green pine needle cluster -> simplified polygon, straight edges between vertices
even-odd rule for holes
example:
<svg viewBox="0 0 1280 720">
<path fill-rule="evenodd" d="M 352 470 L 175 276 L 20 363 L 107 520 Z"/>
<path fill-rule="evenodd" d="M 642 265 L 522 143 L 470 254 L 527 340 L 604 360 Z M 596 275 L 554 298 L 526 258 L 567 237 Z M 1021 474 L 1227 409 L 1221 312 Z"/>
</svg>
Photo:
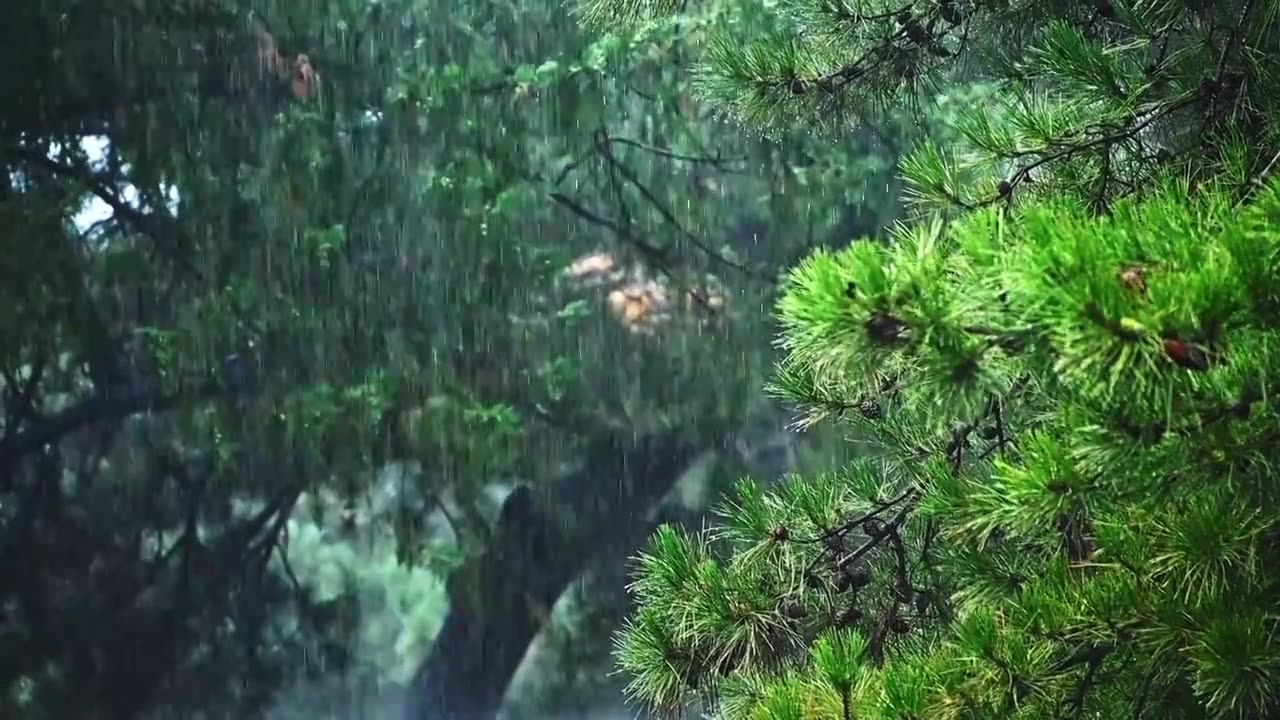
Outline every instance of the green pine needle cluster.
<svg viewBox="0 0 1280 720">
<path fill-rule="evenodd" d="M 947 142 L 930 130 L 899 165 L 919 212 L 889 238 L 818 251 L 791 269 L 777 305 L 784 356 L 769 390 L 798 409 L 797 426 L 839 421 L 866 456 L 839 474 L 787 480 L 769 490 L 743 480 L 714 528 L 696 534 L 663 527 L 640 556 L 634 588 L 639 610 L 617 638 L 617 656 L 634 700 L 672 714 L 697 706 L 723 720 L 1074 718 L 1263 718 L 1280 716 L 1280 482 L 1280 421 L 1274 401 L 1280 358 L 1280 0 L 790 0 L 773 8 L 778 23 L 761 36 L 727 22 L 696 70 L 704 98 L 748 125 L 768 132 L 841 131 L 928 100 L 942 84 L 974 90 L 972 102 L 950 113 Z M 678 11 L 673 6 L 607 15 L 619 0 L 582 0 L 596 17 L 635 23 Z"/>
<path fill-rule="evenodd" d="M 763 5 L 772 14 L 765 33 L 744 30 L 745 22 L 721 23 L 694 69 L 698 90 L 709 103 L 750 128 L 775 136 L 805 128 L 839 136 L 945 91 L 974 86 L 988 87 L 995 100 L 963 108 L 952 129 L 963 135 L 964 145 L 944 150 L 925 143 L 901 167 L 916 200 L 928 207 L 971 208 L 1008 200 L 1077 193 L 1104 209 L 1115 197 L 1129 195 L 1169 168 L 1194 175 L 1210 172 L 1234 177 L 1245 189 L 1272 157 L 1263 152 L 1280 142 L 1277 111 L 1280 100 L 1280 0 L 788 0 Z M 696 4 L 660 0 L 576 0 L 576 12 L 595 26 L 631 27 L 696 9 Z M 1214 152 L 1201 152 L 1206 140 L 1215 146 Z"/>
<path fill-rule="evenodd" d="M 634 588 L 640 608 L 618 639 L 618 657 L 636 698 L 667 711 L 700 697 L 726 718 L 1050 718 L 1080 712 L 1106 717 L 1268 717 L 1280 699 L 1280 584 L 1280 509 L 1274 464 L 1280 457 L 1272 384 L 1280 377 L 1280 179 L 1241 206 L 1228 183 L 1191 189 L 1173 181 L 1142 200 L 1123 201 L 1102 221 L 1069 202 L 1016 213 L 993 207 L 953 221 L 903 229 L 893 243 L 816 253 L 793 270 L 779 308 L 787 357 L 774 388 L 798 404 L 831 408 L 873 439 L 874 454 L 837 475 L 789 480 L 771 491 L 744 480 L 723 507 L 719 526 L 698 534 L 663 527 L 641 556 Z"/>
</svg>

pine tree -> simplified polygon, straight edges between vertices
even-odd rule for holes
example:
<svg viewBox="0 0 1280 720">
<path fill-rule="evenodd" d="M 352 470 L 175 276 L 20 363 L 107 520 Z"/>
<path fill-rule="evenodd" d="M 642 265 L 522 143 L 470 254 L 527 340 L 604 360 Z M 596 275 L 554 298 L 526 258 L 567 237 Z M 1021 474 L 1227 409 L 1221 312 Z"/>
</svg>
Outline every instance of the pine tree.
<svg viewBox="0 0 1280 720">
<path fill-rule="evenodd" d="M 699 699 L 723 718 L 1263 718 L 1280 714 L 1277 571 L 1279 426 L 1271 390 L 1280 374 L 1280 117 L 1277 113 L 1280 4 L 1273 0 L 1232 2 L 793 0 L 765 36 L 717 38 L 696 71 L 705 98 L 739 120 L 766 131 L 839 130 L 905 104 L 924 103 L 943 82 L 982 88 L 982 100 L 958 113 L 959 144 L 920 143 L 900 166 L 921 212 L 886 241 L 815 253 L 790 272 L 777 305 L 784 351 L 772 390 L 802 409 L 798 423 L 846 422 L 871 450 L 840 474 L 789 479 L 771 490 L 745 479 L 721 509 L 721 525 L 699 534 L 664 526 L 637 561 L 637 611 L 617 638 L 617 656 L 635 698 L 661 711 L 676 711 Z M 588 0 L 579 8 L 586 22 L 620 26 L 678 11 L 674 3 Z"/>
</svg>

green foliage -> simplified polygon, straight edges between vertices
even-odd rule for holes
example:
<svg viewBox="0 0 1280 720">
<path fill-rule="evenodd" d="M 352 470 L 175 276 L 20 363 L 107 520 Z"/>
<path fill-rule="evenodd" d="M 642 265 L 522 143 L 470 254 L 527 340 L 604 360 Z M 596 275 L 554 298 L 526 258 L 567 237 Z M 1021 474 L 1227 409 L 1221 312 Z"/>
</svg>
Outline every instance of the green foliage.
<svg viewBox="0 0 1280 720">
<path fill-rule="evenodd" d="M 1277 631 L 1274 537 L 1280 528 L 1275 482 L 1277 415 L 1269 400 L 1279 372 L 1273 290 L 1280 281 L 1280 180 L 1273 180 L 1241 205 L 1229 180 L 1196 188 L 1171 181 L 1141 199 L 1119 201 L 1103 220 L 1073 202 L 981 211 L 950 222 L 903 228 L 890 246 L 864 245 L 812 255 L 792 272 L 779 311 L 788 358 L 776 389 L 800 404 L 877 402 L 877 414 L 847 413 L 880 457 L 858 461 L 840 476 L 797 479 L 770 493 L 742 483 L 719 527 L 702 536 L 662 529 L 641 557 L 635 587 L 640 610 L 618 639 L 618 662 L 632 677 L 631 694 L 661 708 L 676 708 L 700 688 L 725 717 L 837 717 L 842 711 L 825 698 L 847 693 L 853 717 L 1046 717 L 1074 707 L 1103 718 L 1160 712 L 1162 717 L 1260 717 L 1274 711 L 1280 664 L 1269 638 Z M 757 678 L 755 690 L 743 685 L 738 675 Z M 814 399 L 815 386 L 840 389 Z M 1141 286 L 1126 271 L 1141 266 Z"/>
<path fill-rule="evenodd" d="M 387 546 L 395 537 L 381 537 L 372 542 L 334 542 L 317 526 L 307 521 L 290 525 L 290 550 L 293 557 L 289 570 L 300 583 L 311 591 L 311 602 L 321 605 L 338 601 L 350 593 L 355 595 L 360 605 L 361 622 L 356 637 L 349 640 L 351 652 L 364 667 L 357 668 L 354 675 L 368 674 L 377 679 L 404 683 L 409 679 L 427 648 L 425 643 L 438 629 L 447 607 L 444 584 L 439 577 L 451 568 L 410 566 L 398 562 Z M 286 631 L 297 631 L 297 619 L 286 621 Z"/>
<path fill-rule="evenodd" d="M 618 638 L 618 658 L 634 698 L 667 711 L 699 698 L 726 718 L 1270 717 L 1280 689 L 1274 543 L 1280 523 L 1275 484 L 1276 285 L 1280 254 L 1276 56 L 1280 55 L 1280 7 L 1273 2 L 839 2 L 800 0 L 768 9 L 776 24 L 720 28 L 693 72 L 703 96 L 722 110 L 767 133 L 799 127 L 838 131 L 929 102 L 941 82 L 975 88 L 974 101 L 941 117 L 948 130 L 902 154 L 900 168 L 919 215 L 888 239 L 811 253 L 789 273 L 777 309 L 784 352 L 771 391 L 800 408 L 803 428 L 832 418 L 849 426 L 865 453 L 840 476 L 798 479 L 765 494 L 743 483 L 718 528 L 691 537 L 663 529 L 640 558 L 635 589 L 640 609 Z M 586 0 L 586 17 L 641 25 L 678 12 L 673 7 Z M 854 655 L 833 650 L 832 632 L 842 632 Z"/>
<path fill-rule="evenodd" d="M 1233 176 L 1245 189 L 1268 162 L 1277 140 L 1277 77 L 1265 60 L 1278 50 L 1280 13 L 1273 2 L 1078 2 L 858 1 L 801 0 L 767 6 L 768 25 L 727 24 L 716 29 L 693 73 L 702 96 L 750 127 L 785 134 L 800 125 L 836 132 L 902 111 L 938 94 L 937 87 L 976 84 L 989 90 L 992 101 L 967 104 L 949 126 L 964 142 L 943 151 L 930 142 L 919 145 L 901 166 L 917 200 L 932 208 L 975 207 L 1009 199 L 1016 189 L 1019 201 L 1063 193 L 1090 197 L 1098 208 L 1143 186 L 1164 170 Z M 675 6 L 604 0 L 581 0 L 583 15 L 618 25 L 643 25 L 679 12 Z M 1201 152 L 1206 139 L 1221 151 Z"/>
</svg>

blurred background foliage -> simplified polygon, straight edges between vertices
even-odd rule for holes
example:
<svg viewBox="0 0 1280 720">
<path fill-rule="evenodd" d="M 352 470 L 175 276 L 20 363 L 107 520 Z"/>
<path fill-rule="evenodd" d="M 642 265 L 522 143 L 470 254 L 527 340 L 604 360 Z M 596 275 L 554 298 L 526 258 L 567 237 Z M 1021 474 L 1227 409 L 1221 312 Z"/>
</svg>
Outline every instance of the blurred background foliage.
<svg viewBox="0 0 1280 720">
<path fill-rule="evenodd" d="M 617 681 L 608 675 L 609 634 L 626 611 L 624 572 L 635 543 L 658 518 L 696 523 L 721 490 L 746 472 L 763 479 L 842 462 L 842 438 L 811 433 L 799 439 L 760 389 L 775 359 L 769 313 L 779 272 L 814 248 L 877 234 L 900 216 L 897 156 L 912 139 L 938 132 L 929 115 L 906 113 L 832 137 L 761 137 L 717 116 L 696 99 L 687 59 L 721 26 L 759 27 L 767 2 L 706 2 L 691 14 L 624 33 L 585 34 L 557 1 L 443 3 L 435 0 L 47 0 L 11 3 L 0 13 L 0 323 L 0 715 L 19 717 L 390 717 L 460 597 L 483 616 L 486 588 L 473 586 L 511 487 L 530 487 L 556 533 L 575 510 L 642 526 L 592 543 L 526 655 L 502 708 L 511 718 L 593 711 L 615 704 Z M 574 505 L 588 487 L 621 483 L 592 449 L 656 435 L 690 449 L 652 504 Z"/>
</svg>

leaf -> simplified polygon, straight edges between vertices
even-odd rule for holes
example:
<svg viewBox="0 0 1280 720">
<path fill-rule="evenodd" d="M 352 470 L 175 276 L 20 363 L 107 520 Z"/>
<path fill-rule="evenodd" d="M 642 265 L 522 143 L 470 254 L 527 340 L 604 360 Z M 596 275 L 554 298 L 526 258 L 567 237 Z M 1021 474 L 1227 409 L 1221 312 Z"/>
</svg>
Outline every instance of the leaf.
<svg viewBox="0 0 1280 720">
<path fill-rule="evenodd" d="M 513 75 L 516 82 L 523 85 L 533 84 L 537 80 L 538 74 L 538 69 L 531 65 L 519 65 L 516 69 Z"/>
<path fill-rule="evenodd" d="M 548 60 L 538 67 L 535 72 L 535 78 L 542 85 L 548 85 L 555 79 L 560 69 L 559 63 L 554 60 Z"/>
<path fill-rule="evenodd" d="M 586 299 L 575 299 L 566 305 L 556 313 L 556 317 L 560 319 L 576 319 L 586 317 L 590 315 L 590 306 Z"/>
</svg>

